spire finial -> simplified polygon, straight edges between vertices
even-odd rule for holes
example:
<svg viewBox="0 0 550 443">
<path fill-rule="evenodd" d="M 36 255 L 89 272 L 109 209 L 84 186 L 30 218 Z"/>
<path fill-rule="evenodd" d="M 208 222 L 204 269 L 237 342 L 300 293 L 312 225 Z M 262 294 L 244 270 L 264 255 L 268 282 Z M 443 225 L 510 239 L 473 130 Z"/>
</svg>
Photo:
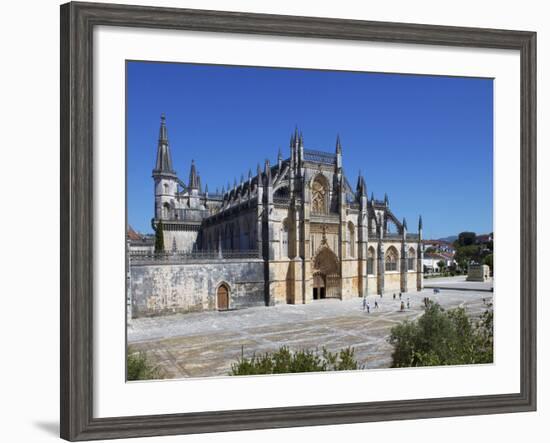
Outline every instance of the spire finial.
<svg viewBox="0 0 550 443">
<path fill-rule="evenodd" d="M 282 161 L 282 152 L 280 147 L 279 146 L 278 153 L 278 161 Z"/>
<path fill-rule="evenodd" d="M 337 154 L 341 154 L 342 150 L 342 148 L 339 134 L 337 134 L 336 145 L 336 152 Z"/>
<path fill-rule="evenodd" d="M 420 214 L 419 218 L 418 227 L 419 231 L 422 230 L 423 226 L 422 216 Z"/>
<path fill-rule="evenodd" d="M 172 167 L 172 163 L 167 135 L 167 131 L 165 121 L 165 116 L 163 112 L 161 115 L 161 122 L 159 132 L 159 136 L 157 150 L 157 154 L 154 171 L 158 173 L 163 172 L 172 174 L 176 174 Z"/>
<path fill-rule="evenodd" d="M 407 229 L 407 222 L 405 217 L 403 217 L 403 222 L 402 222 L 404 230 L 405 229 Z"/>
<path fill-rule="evenodd" d="M 189 177 L 189 181 L 188 185 L 190 189 L 199 189 L 199 181 L 195 164 L 194 159 L 192 159 Z"/>
<path fill-rule="evenodd" d="M 388 206 L 389 204 L 389 199 L 387 193 L 385 193 L 384 200 L 385 205 Z"/>
</svg>

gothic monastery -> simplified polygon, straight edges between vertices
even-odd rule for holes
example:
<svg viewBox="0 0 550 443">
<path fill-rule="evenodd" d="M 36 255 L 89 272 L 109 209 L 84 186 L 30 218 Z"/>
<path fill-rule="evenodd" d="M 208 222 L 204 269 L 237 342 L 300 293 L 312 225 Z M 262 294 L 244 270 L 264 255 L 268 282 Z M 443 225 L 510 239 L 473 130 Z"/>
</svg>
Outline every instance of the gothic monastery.
<svg viewBox="0 0 550 443">
<path fill-rule="evenodd" d="M 128 250 L 129 273 L 128 280 L 129 312 L 132 317 L 189 311 L 238 309 L 253 306 L 271 306 L 284 303 L 295 304 L 309 303 L 326 298 L 347 299 L 375 294 L 415 291 L 422 289 L 422 219 L 418 224 L 418 233 L 408 233 L 406 220 L 400 221 L 391 210 L 387 196 L 382 200 L 367 197 L 366 181 L 360 174 L 353 188 L 345 175 L 342 165 L 343 149 L 338 136 L 333 152 L 306 149 L 302 135 L 297 129 L 291 137 L 288 157 L 284 158 L 280 151 L 273 165 L 269 161 L 232 185 L 213 193 L 203 186 L 195 164 L 191 163 L 188 181 L 181 180 L 173 167 L 164 114 L 161 120 L 155 167 L 152 172 L 154 183 L 154 205 L 153 228 L 163 237 L 164 251 Z"/>
</svg>

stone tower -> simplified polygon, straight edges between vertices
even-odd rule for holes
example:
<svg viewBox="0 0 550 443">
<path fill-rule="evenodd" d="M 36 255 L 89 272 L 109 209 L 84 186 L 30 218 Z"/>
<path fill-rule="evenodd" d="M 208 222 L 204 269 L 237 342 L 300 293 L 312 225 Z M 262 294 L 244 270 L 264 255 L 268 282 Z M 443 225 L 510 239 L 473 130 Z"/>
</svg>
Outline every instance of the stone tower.
<svg viewBox="0 0 550 443">
<path fill-rule="evenodd" d="M 166 119 L 164 113 L 161 116 L 161 120 L 158 143 L 156 161 L 152 174 L 154 180 L 155 206 L 155 219 L 160 220 L 165 220 L 170 219 L 175 209 L 175 201 L 178 181 L 176 172 L 173 168 L 168 139 L 167 136 Z"/>
</svg>

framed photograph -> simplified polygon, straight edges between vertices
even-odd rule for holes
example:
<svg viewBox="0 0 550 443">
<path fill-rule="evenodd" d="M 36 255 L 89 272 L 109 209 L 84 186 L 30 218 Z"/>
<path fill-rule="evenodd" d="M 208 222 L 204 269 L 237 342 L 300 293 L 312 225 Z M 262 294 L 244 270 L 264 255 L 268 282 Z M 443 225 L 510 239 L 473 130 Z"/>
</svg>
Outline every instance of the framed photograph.
<svg viewBox="0 0 550 443">
<path fill-rule="evenodd" d="M 70 441 L 530 411 L 536 410 L 536 34 L 532 32 L 88 3 L 69 3 L 61 6 L 61 437 Z"/>
</svg>

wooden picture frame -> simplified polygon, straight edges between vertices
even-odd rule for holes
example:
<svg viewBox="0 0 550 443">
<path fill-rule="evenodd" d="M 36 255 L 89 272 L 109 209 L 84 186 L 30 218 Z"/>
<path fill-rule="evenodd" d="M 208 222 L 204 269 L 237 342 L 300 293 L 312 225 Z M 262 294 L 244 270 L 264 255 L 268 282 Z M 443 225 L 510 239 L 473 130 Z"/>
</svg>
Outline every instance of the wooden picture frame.
<svg viewBox="0 0 550 443">
<path fill-rule="evenodd" d="M 530 32 L 319 18 L 88 3 L 69 3 L 61 6 L 61 223 L 61 437 L 69 441 L 275 428 L 438 417 L 532 411 L 536 409 L 536 33 Z M 93 28 L 98 25 L 289 36 L 303 38 L 339 39 L 518 50 L 521 58 L 521 297 L 521 386 L 520 393 L 478 396 L 342 404 L 124 417 L 95 418 L 92 413 L 93 397 L 93 210 L 92 80 Z"/>
</svg>

